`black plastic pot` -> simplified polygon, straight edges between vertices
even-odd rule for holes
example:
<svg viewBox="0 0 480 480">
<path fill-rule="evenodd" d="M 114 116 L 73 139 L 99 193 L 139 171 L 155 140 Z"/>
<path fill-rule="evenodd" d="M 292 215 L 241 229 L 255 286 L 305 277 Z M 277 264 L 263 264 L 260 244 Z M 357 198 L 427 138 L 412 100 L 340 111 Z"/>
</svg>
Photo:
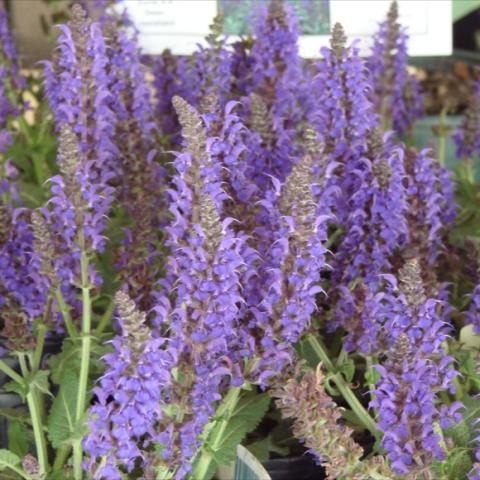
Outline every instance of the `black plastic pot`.
<svg viewBox="0 0 480 480">
<path fill-rule="evenodd" d="M 325 470 L 321 466 L 317 465 L 309 455 L 298 457 L 272 459 L 262 463 L 269 474 L 272 480 L 322 480 L 326 478 Z"/>
</svg>

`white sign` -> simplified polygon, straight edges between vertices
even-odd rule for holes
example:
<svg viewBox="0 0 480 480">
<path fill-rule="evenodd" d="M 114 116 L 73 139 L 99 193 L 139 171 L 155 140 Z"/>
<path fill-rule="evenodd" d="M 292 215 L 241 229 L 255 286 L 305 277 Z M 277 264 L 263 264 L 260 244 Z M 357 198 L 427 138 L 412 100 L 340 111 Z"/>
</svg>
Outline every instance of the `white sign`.
<svg viewBox="0 0 480 480">
<path fill-rule="evenodd" d="M 265 5 L 267 0 L 124 0 L 124 5 L 139 32 L 139 40 L 145 53 L 160 54 L 168 47 L 174 54 L 183 55 L 191 54 L 199 43 L 203 43 L 213 19 L 220 7 L 225 17 L 226 33 L 240 33 L 245 26 L 250 26 L 254 20 L 255 7 Z M 330 28 L 337 22 L 342 23 L 350 40 L 358 38 L 362 40 L 362 47 L 366 53 L 371 45 L 371 37 L 378 27 L 378 23 L 384 20 L 390 4 L 389 0 L 292 0 L 287 0 L 299 13 L 302 34 L 299 41 L 300 54 L 305 57 L 317 57 L 321 46 L 328 45 Z M 407 28 L 409 35 L 409 55 L 416 56 L 450 55 L 452 51 L 452 6 L 450 0 L 398 0 L 400 23 Z"/>
</svg>

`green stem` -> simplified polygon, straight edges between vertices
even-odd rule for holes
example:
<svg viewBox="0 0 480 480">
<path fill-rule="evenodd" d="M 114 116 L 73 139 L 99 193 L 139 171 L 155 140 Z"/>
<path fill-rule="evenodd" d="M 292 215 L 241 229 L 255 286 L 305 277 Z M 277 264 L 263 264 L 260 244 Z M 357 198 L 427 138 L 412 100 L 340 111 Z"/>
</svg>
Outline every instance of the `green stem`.
<svg viewBox="0 0 480 480">
<path fill-rule="evenodd" d="M 16 372 L 2 360 L 0 360 L 0 370 L 2 371 L 13 380 L 18 383 L 23 385 L 24 383 L 22 376 L 20 375 Z"/>
<path fill-rule="evenodd" d="M 44 324 L 40 324 L 38 327 L 36 346 L 32 362 L 32 372 L 37 372 L 40 366 L 45 342 L 45 336 L 47 328 Z"/>
<path fill-rule="evenodd" d="M 63 467 L 69 455 L 71 447 L 68 445 L 64 445 L 57 450 L 57 452 L 53 466 L 53 471 L 56 472 L 62 470 Z"/>
<path fill-rule="evenodd" d="M 337 371 L 326 350 L 317 338 L 311 334 L 310 334 L 305 338 L 319 359 L 331 375 L 338 389 L 344 398 L 358 418 L 364 427 L 368 429 L 377 438 L 379 434 L 375 422 L 353 392 L 343 377 L 341 373 Z"/>
<path fill-rule="evenodd" d="M 106 310 L 101 318 L 99 323 L 95 331 L 96 336 L 99 338 L 111 320 L 112 315 L 115 308 L 115 303 L 113 299 L 112 299 L 109 304 Z"/>
<path fill-rule="evenodd" d="M 367 370 L 370 375 L 369 375 L 370 377 L 373 370 L 373 366 L 374 362 L 376 365 L 376 359 L 371 359 L 373 358 L 369 356 L 365 356 Z M 376 397 L 373 393 L 375 386 L 376 385 L 369 380 L 368 382 L 368 386 L 371 400 L 374 400 Z M 377 412 L 374 408 L 373 412 L 374 411 L 375 418 L 379 418 L 377 416 Z"/>
<path fill-rule="evenodd" d="M 35 443 L 39 466 L 39 472 L 40 476 L 45 476 L 49 469 L 48 460 L 47 447 L 43 429 L 38 400 L 35 390 L 29 385 L 26 397 L 32 423 Z M 27 377 L 29 374 L 25 357 L 23 353 L 19 353 L 18 356 L 21 369 L 23 376 Z"/>
<path fill-rule="evenodd" d="M 78 335 L 70 314 L 70 307 L 66 303 L 59 287 L 55 292 L 55 296 L 58 303 L 59 308 L 62 314 L 69 336 L 74 340 Z"/>
<path fill-rule="evenodd" d="M 77 425 L 82 421 L 85 411 L 88 383 L 88 379 L 90 363 L 91 337 L 91 317 L 92 307 L 91 303 L 89 275 L 88 269 L 89 265 L 87 253 L 84 248 L 82 248 L 80 261 L 81 267 L 82 312 L 82 336 L 81 361 L 78 392 L 76 406 L 76 419 Z M 73 445 L 74 457 L 74 476 L 75 480 L 82 480 L 82 462 L 83 452 L 81 442 L 79 441 Z M 83 246 L 84 242 L 79 242 Z"/>
<path fill-rule="evenodd" d="M 217 420 L 215 420 L 209 431 L 208 436 L 201 450 L 199 459 L 196 463 L 191 477 L 196 480 L 202 480 L 206 479 L 209 470 L 214 459 L 212 452 L 216 451 L 220 448 L 223 441 L 223 437 L 229 421 L 235 410 L 239 400 L 241 392 L 241 387 L 234 387 L 229 390 L 222 403 L 217 410 L 216 414 Z"/>
</svg>

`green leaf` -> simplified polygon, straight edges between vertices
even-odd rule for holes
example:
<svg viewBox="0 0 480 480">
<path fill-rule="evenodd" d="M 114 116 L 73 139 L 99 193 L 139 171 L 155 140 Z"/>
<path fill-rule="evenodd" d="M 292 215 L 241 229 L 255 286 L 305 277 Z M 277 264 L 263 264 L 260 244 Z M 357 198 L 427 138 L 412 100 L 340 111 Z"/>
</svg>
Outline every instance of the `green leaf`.
<svg viewBox="0 0 480 480">
<path fill-rule="evenodd" d="M 60 448 L 66 442 L 74 438 L 76 430 L 75 415 L 78 386 L 78 377 L 76 373 L 72 371 L 66 371 L 63 377 L 59 391 L 51 407 L 48 419 L 48 437 L 54 448 Z"/>
<path fill-rule="evenodd" d="M 61 352 L 50 357 L 48 361 L 48 364 L 52 372 L 51 379 L 56 384 L 60 384 L 66 372 L 70 371 L 79 372 L 80 368 L 81 348 L 81 344 L 73 344 L 69 342 L 64 342 Z"/>
<path fill-rule="evenodd" d="M 25 425 L 31 425 L 31 420 L 28 411 L 20 408 L 12 408 L 6 407 L 8 408 L 0 408 L 0 415 L 10 421 L 16 421 Z"/>
<path fill-rule="evenodd" d="M 20 464 L 20 457 L 19 457 L 13 453 L 8 450 L 4 449 L 0 449 L 0 471 L 2 471 L 8 468 L 18 469 L 18 467 Z"/>
<path fill-rule="evenodd" d="M 26 385 L 22 383 L 22 384 L 19 383 L 14 381 L 10 381 L 5 384 L 3 388 L 4 388 L 4 390 L 8 392 L 12 392 L 18 394 L 22 399 L 24 401 L 28 393 L 28 389 Z"/>
<path fill-rule="evenodd" d="M 355 372 L 355 365 L 354 361 L 350 358 L 346 358 L 342 364 L 339 369 L 340 371 L 344 376 L 347 382 L 350 383 L 353 379 Z"/>
<path fill-rule="evenodd" d="M 49 389 L 49 381 L 50 371 L 46 370 L 40 370 L 29 376 L 25 379 L 31 391 L 35 390 L 53 397 Z"/>
<path fill-rule="evenodd" d="M 29 448 L 29 444 L 32 439 L 31 433 L 26 427 L 24 423 L 17 421 L 10 421 L 7 428 L 8 444 L 9 450 L 20 457 L 24 457 L 28 452 Z"/>
<path fill-rule="evenodd" d="M 260 440 L 254 442 L 250 444 L 246 445 L 246 447 L 258 460 L 262 462 L 268 460 L 269 456 L 271 441 L 270 437 L 267 437 Z"/>
<path fill-rule="evenodd" d="M 237 447 L 249 432 L 253 431 L 258 425 L 264 416 L 270 404 L 270 397 L 266 394 L 248 394 L 241 399 L 237 408 L 229 421 L 222 439 L 221 447 L 217 450 L 211 452 L 213 456 L 216 465 L 227 465 L 233 463 L 236 458 L 236 451 Z"/>
<path fill-rule="evenodd" d="M 469 454 L 466 450 L 458 450 L 453 452 L 449 456 L 447 460 L 447 470 L 448 480 L 467 480 L 467 475 L 470 470 L 472 466 L 472 461 Z"/>
</svg>

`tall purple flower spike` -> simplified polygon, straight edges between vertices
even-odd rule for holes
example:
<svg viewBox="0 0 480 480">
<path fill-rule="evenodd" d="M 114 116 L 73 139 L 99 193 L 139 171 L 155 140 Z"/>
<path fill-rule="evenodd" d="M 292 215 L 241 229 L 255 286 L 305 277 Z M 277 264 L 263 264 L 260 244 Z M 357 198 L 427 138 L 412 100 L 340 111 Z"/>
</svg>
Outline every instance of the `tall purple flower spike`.
<svg viewBox="0 0 480 480">
<path fill-rule="evenodd" d="M 34 249 L 34 234 L 30 222 L 30 212 L 24 208 L 15 208 L 8 204 L 0 203 L 0 215 L 2 222 L 0 236 L 0 268 L 2 272 L 0 280 L 0 310 L 5 317 L 20 313 L 26 316 L 29 327 L 34 319 L 43 315 L 49 286 L 48 280 L 41 272 L 40 260 Z"/>
<path fill-rule="evenodd" d="M 188 66 L 187 58 L 175 56 L 167 49 L 159 57 L 155 59 L 152 71 L 154 78 L 153 84 L 155 88 L 155 98 L 158 111 L 158 119 L 162 133 L 165 135 L 173 136 L 173 141 L 179 143 L 178 133 L 180 129 L 177 116 L 172 103 L 173 96 L 180 96 L 193 104 L 193 88 L 191 84 L 191 76 Z"/>
<path fill-rule="evenodd" d="M 136 43 L 122 30 L 118 29 L 113 21 L 105 22 L 103 26 L 107 40 L 109 64 L 109 74 L 111 78 L 111 92 L 116 100 L 111 106 L 116 117 L 115 143 L 118 147 L 118 160 L 117 167 L 121 181 L 117 187 L 117 199 L 129 217 L 130 225 L 125 230 L 125 239 L 120 250 L 117 265 L 119 280 L 141 310 L 146 311 L 153 307 L 151 291 L 158 273 L 158 255 L 156 251 L 159 240 L 159 226 L 165 214 L 165 200 L 164 189 L 166 173 L 157 161 L 156 141 L 159 135 L 158 127 L 154 119 L 155 115 L 151 91 Z"/>
<path fill-rule="evenodd" d="M 194 103 L 202 112 L 208 111 L 208 97 L 214 94 L 221 108 L 224 108 L 226 104 L 230 99 L 231 93 L 231 82 L 232 54 L 227 48 L 226 40 L 222 38 L 223 26 L 223 18 L 219 13 L 214 19 L 210 28 L 210 32 L 206 39 L 207 46 L 199 45 L 197 51 L 194 52 L 191 66 L 190 75 L 195 98 Z"/>
<path fill-rule="evenodd" d="M 407 186 L 408 210 L 407 219 L 409 230 L 409 240 L 404 248 L 404 256 L 409 257 L 417 257 L 421 263 L 426 289 L 436 289 L 437 281 L 433 267 L 438 256 L 443 253 L 446 232 L 455 220 L 457 207 L 454 201 L 454 186 L 449 173 L 432 158 L 428 149 L 418 152 L 414 149 L 407 149 L 404 156 L 405 170 L 407 174 Z"/>
<path fill-rule="evenodd" d="M 323 290 L 319 287 L 320 273 L 326 266 L 326 249 L 322 246 L 327 237 L 326 229 L 328 217 L 318 215 L 318 208 L 312 192 L 312 156 L 306 155 L 293 168 L 284 185 L 277 184 L 276 196 L 262 200 L 262 205 L 268 212 L 275 212 L 271 221 L 274 228 L 274 240 L 266 254 L 261 268 L 259 285 L 262 297 L 259 306 L 252 306 L 253 324 L 261 333 L 260 349 L 262 357 L 257 367 L 258 381 L 262 386 L 268 384 L 268 378 L 284 368 L 291 359 L 293 346 L 308 327 L 311 316 L 316 309 L 315 296 Z"/>
<path fill-rule="evenodd" d="M 408 54 L 407 49 L 408 36 L 405 29 L 398 22 L 398 6 L 396 0 L 393 0 L 386 20 L 380 24 L 379 30 L 374 36 L 374 41 L 372 49 L 372 53 L 367 62 L 373 88 L 371 98 L 386 130 L 391 128 L 400 135 L 411 129 L 414 121 L 423 114 L 423 97 L 420 92 L 419 83 L 415 76 L 409 73 L 407 69 Z"/>
<path fill-rule="evenodd" d="M 4 8 L 0 7 L 0 154 L 4 154 L 12 141 L 12 135 L 8 128 L 8 123 L 20 113 L 22 105 L 21 93 L 26 86 L 26 79 L 20 74 L 19 60 L 15 43 L 9 25 L 7 12 Z M 0 165 L 0 181 L 4 181 L 7 175 L 5 164 Z"/>
<path fill-rule="evenodd" d="M 77 137 L 69 126 L 64 126 L 60 133 L 58 159 L 60 174 L 50 178 L 52 196 L 47 205 L 42 211 L 46 218 L 49 229 L 54 240 L 57 259 L 57 273 L 64 282 L 71 284 L 78 280 L 80 251 L 92 253 L 104 251 L 106 241 L 104 232 L 113 197 L 113 188 L 99 181 L 94 162 L 87 160 L 80 150 Z M 99 281 L 92 277 L 92 281 Z"/>
<path fill-rule="evenodd" d="M 317 75 L 314 80 L 313 87 L 318 95 L 318 107 L 310 116 L 310 121 L 317 131 L 324 144 L 329 163 L 337 164 L 329 183 L 335 184 L 340 193 L 336 198 L 335 213 L 339 224 L 343 224 L 349 214 L 348 200 L 361 185 L 360 178 L 365 167 L 360 160 L 361 156 L 367 152 L 367 134 L 378 125 L 372 105 L 368 99 L 369 86 L 363 61 L 359 55 L 359 49 L 355 43 L 349 46 L 342 26 L 338 23 L 333 28 L 329 48 L 324 47 L 321 51 L 324 58 L 316 64 Z"/>
<path fill-rule="evenodd" d="M 71 19 L 68 25 L 60 25 L 61 33 L 58 39 L 58 46 L 53 62 L 44 62 L 45 90 L 50 106 L 54 114 L 57 130 L 60 131 L 62 127 L 68 125 L 77 136 L 81 153 L 89 162 L 93 162 L 92 175 L 94 171 L 106 181 L 119 173 L 117 163 L 118 149 L 114 142 L 116 119 L 112 109 L 115 100 L 110 89 L 110 78 L 108 74 L 108 62 L 105 41 L 99 24 L 91 22 L 80 5 L 76 4 L 72 7 Z"/>
<path fill-rule="evenodd" d="M 403 165 L 403 150 L 391 144 L 389 140 L 385 142 L 378 131 L 373 131 L 368 134 L 368 151 L 360 159 L 361 166 L 355 172 L 359 180 L 359 186 L 348 202 L 349 215 L 344 223 L 345 235 L 342 239 L 334 258 L 332 278 L 334 285 L 347 285 L 356 278 L 361 278 L 363 282 L 373 287 L 380 282 L 379 274 L 392 272 L 392 256 L 405 244 L 409 236 L 406 218 L 407 210 L 407 192 L 404 185 L 406 175 Z"/>
<path fill-rule="evenodd" d="M 280 0 L 272 0 L 267 8 L 262 11 L 255 28 L 256 39 L 251 51 L 251 83 L 247 89 L 250 99 L 245 102 L 245 122 L 254 132 L 260 113 L 264 124 L 268 125 L 268 135 L 260 135 L 257 141 L 263 150 L 261 159 L 255 162 L 251 162 L 256 183 L 263 189 L 269 185 L 269 175 L 284 182 L 298 158 L 299 153 L 296 149 L 297 126 L 307 118 L 301 103 L 307 83 L 304 78 L 303 64 L 298 52 L 298 30 L 290 9 Z M 254 144 L 251 148 L 258 151 L 259 147 Z"/>
<path fill-rule="evenodd" d="M 415 258 L 406 262 L 398 274 L 398 285 L 395 279 L 390 279 L 391 288 L 385 300 L 388 311 L 387 320 L 382 329 L 389 334 L 382 339 L 390 352 L 388 361 L 382 366 L 375 366 L 381 377 L 374 391 L 375 397 L 370 406 L 377 408 L 379 413 L 379 428 L 385 433 L 381 444 L 386 451 L 396 473 L 402 475 L 424 469 L 435 460 L 445 459 L 445 454 L 440 444 L 440 437 L 435 431 L 436 424 L 446 429 L 453 421 L 458 421 L 461 417 L 457 411 L 463 406 L 458 402 L 439 410 L 436 405 L 436 396 L 438 392 L 447 389 L 454 394 L 453 378 L 458 374 L 452 367 L 453 358 L 447 355 L 443 345 L 448 335 L 448 327 L 439 315 L 440 301 L 427 298 L 421 277 L 419 263 Z"/>
<path fill-rule="evenodd" d="M 89 434 L 85 437 L 83 445 L 90 457 L 87 467 L 95 480 L 120 480 L 124 477 L 123 472 L 131 473 L 136 464 L 141 465 L 145 469 L 148 465 L 148 458 L 145 452 L 147 448 L 158 441 L 156 429 L 158 423 L 164 416 L 162 405 L 172 382 L 172 368 L 177 362 L 175 350 L 167 345 L 168 340 L 161 338 L 154 338 L 146 324 L 146 314 L 138 310 L 134 302 L 124 292 L 120 291 L 115 296 L 121 333 L 112 340 L 113 351 L 104 357 L 107 369 L 94 390 L 97 401 L 90 409 Z"/>
<path fill-rule="evenodd" d="M 197 111 L 181 98 L 174 97 L 173 102 L 179 116 L 184 140 L 184 150 L 178 154 L 174 164 L 176 171 L 173 181 L 175 188 L 170 191 L 172 222 L 168 229 L 169 236 L 168 243 L 172 252 L 170 259 L 171 274 L 175 277 L 175 302 L 168 326 L 171 333 L 171 342 L 177 351 L 183 379 L 178 379 L 170 400 L 171 404 L 183 409 L 182 414 L 166 422 L 161 433 L 163 459 L 176 474 L 176 478 L 183 478 L 190 471 L 192 460 L 200 444 L 199 436 L 214 411 L 214 403 L 220 399 L 222 393 L 230 384 L 238 385 L 243 382 L 240 369 L 242 349 L 249 356 L 248 345 L 239 327 L 239 306 L 242 300 L 239 284 L 239 275 L 244 263 L 241 253 L 243 243 L 234 233 L 231 227 L 232 219 L 221 220 L 219 214 L 224 196 L 208 146 L 211 141 L 207 136 L 204 123 Z"/>
<path fill-rule="evenodd" d="M 5 68 L 5 72 L 11 82 L 13 87 L 18 90 L 23 90 L 26 86 L 26 79 L 20 74 L 19 58 L 15 42 L 9 24 L 7 11 L 2 7 L 0 7 L 0 64 Z"/>
<path fill-rule="evenodd" d="M 477 70 L 477 77 L 472 86 L 472 91 L 470 96 L 470 100 L 467 107 L 462 124 L 453 137 L 457 147 L 457 155 L 460 157 L 471 158 L 472 156 L 480 154 L 480 72 Z"/>
</svg>

